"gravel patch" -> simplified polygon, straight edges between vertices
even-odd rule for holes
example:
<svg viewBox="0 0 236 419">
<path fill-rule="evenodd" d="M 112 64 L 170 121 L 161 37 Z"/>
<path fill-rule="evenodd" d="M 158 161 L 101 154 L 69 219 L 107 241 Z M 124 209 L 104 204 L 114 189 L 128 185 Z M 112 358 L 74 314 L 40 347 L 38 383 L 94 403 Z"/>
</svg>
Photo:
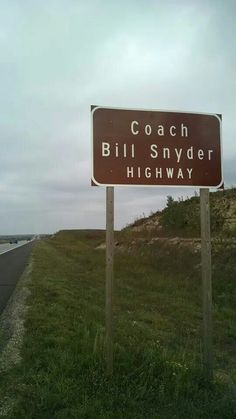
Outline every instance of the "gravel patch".
<svg viewBox="0 0 236 419">
<path fill-rule="evenodd" d="M 13 293 L 9 300 L 7 305 L 0 317 L 0 372 L 1 374 L 5 373 L 21 361 L 21 350 L 23 342 L 25 328 L 24 323 L 28 307 L 26 303 L 28 296 L 29 298 L 30 292 L 28 286 L 31 280 L 32 260 L 30 262 L 19 280 Z M 0 401 L 0 417 L 9 417 L 15 400 L 7 393 Z"/>
</svg>

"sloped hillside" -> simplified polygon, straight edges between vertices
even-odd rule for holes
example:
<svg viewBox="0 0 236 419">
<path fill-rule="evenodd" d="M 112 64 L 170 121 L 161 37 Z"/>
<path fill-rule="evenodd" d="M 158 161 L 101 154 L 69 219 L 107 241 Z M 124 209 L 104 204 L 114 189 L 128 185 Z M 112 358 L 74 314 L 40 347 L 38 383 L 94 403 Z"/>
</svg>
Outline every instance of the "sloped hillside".
<svg viewBox="0 0 236 419">
<path fill-rule="evenodd" d="M 167 204 L 163 211 L 159 211 L 148 217 L 141 218 L 137 220 L 130 226 L 126 229 L 141 233 L 147 232 L 156 236 L 166 236 L 195 237 L 200 237 L 200 200 L 198 195 L 185 200 L 180 198 L 176 201 L 171 196 L 167 196 Z M 222 191 L 214 192 L 210 193 L 211 221 L 211 230 L 213 236 L 221 235 L 231 237 L 236 237 L 236 187 Z"/>
</svg>

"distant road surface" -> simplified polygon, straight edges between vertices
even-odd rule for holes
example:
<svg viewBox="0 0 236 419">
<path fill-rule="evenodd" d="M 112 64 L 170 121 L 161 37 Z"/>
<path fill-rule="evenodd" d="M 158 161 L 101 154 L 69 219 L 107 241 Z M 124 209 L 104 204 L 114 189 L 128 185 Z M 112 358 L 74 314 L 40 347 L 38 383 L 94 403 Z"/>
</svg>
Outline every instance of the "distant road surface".
<svg viewBox="0 0 236 419">
<path fill-rule="evenodd" d="M 18 280 L 22 274 L 25 268 L 33 247 L 35 241 L 25 242 L 24 240 L 24 245 L 22 241 L 20 243 L 8 245 L 12 247 L 9 248 L 5 245 L 0 245 L 0 314 L 6 306 L 8 300 L 12 293 L 15 287 Z"/>
<path fill-rule="evenodd" d="M 0 254 L 6 251 L 11 250 L 24 244 L 28 242 L 25 240 L 20 240 L 22 241 L 18 241 L 18 243 L 10 244 L 9 242 L 4 244 L 0 244 Z"/>
</svg>

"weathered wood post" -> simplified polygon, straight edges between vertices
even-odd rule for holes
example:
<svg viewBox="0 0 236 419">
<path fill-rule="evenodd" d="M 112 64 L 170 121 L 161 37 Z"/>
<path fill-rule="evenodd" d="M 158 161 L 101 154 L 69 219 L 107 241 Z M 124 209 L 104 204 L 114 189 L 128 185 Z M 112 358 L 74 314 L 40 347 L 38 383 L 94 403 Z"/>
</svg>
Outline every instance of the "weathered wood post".
<svg viewBox="0 0 236 419">
<path fill-rule="evenodd" d="M 203 305 L 203 352 L 204 374 L 207 379 L 212 380 L 213 376 L 213 367 L 212 344 L 212 283 L 211 260 L 211 245 L 210 222 L 210 214 L 209 193 L 209 189 L 200 188 L 200 202 L 201 224 L 201 250 L 202 272 L 202 283 Z"/>
<path fill-rule="evenodd" d="M 113 373 L 113 292 L 114 262 L 114 187 L 106 187 L 106 343 L 106 352 L 107 374 L 110 377 Z"/>
</svg>

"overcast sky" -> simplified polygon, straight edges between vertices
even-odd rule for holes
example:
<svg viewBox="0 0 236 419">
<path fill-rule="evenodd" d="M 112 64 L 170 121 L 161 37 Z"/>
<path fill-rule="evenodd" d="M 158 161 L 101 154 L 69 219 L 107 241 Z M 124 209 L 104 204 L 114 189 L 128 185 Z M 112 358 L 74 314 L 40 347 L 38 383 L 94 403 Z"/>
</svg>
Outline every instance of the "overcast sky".
<svg viewBox="0 0 236 419">
<path fill-rule="evenodd" d="M 67 228 L 105 228 L 105 187 L 90 187 L 91 169 L 91 139 L 90 104 L 110 107 L 158 109 L 213 113 L 221 113 L 223 117 L 223 159 L 225 185 L 236 185 L 236 111 L 235 107 L 236 89 L 236 47 L 236 2 L 232 0 L 118 0 L 0 0 L 0 140 L 1 144 L 0 163 L 0 234 L 29 233 L 48 233 Z M 136 218 L 162 208 L 166 201 L 166 195 L 190 197 L 195 191 L 191 189 L 136 188 L 120 188 L 115 189 L 115 210 L 116 228 L 122 227 Z"/>
</svg>

